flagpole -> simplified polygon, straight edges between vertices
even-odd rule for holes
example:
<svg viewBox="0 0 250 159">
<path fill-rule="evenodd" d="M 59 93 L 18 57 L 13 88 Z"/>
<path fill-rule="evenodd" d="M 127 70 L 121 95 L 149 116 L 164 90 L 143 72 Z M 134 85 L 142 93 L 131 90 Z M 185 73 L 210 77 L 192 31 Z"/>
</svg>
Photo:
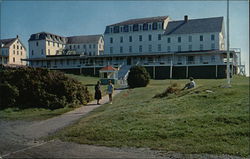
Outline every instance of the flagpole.
<svg viewBox="0 0 250 159">
<path fill-rule="evenodd" d="M 228 87 L 231 87 L 230 74 L 230 62 L 229 60 L 230 56 L 230 52 L 229 47 L 230 49 L 229 33 L 229 0 L 227 0 L 227 83 Z"/>
</svg>

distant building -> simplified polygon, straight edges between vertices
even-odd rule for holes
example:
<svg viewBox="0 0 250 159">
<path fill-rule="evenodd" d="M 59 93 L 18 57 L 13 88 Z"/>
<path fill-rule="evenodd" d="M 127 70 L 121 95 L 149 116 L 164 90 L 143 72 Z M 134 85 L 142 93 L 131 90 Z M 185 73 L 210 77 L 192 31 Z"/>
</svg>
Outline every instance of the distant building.
<svg viewBox="0 0 250 159">
<path fill-rule="evenodd" d="M 103 36 L 101 35 L 95 35 L 79 36 L 65 37 L 45 32 L 39 32 L 41 33 L 32 34 L 28 42 L 29 42 L 29 57 L 30 59 L 39 58 L 46 58 L 46 56 L 55 55 L 64 55 L 71 54 L 69 55 L 76 54 L 92 56 L 99 55 L 103 53 Z"/>
<path fill-rule="evenodd" d="M 20 40 L 18 36 L 16 38 L 6 39 L 1 39 L 0 42 L 0 64 L 7 65 L 17 66 L 22 65 L 26 65 L 26 61 L 21 60 L 24 59 L 26 59 L 26 49 L 22 42 Z"/>
<path fill-rule="evenodd" d="M 62 52 L 74 51 L 70 55 L 66 53 L 59 53 L 53 52 L 52 56 L 46 53 L 47 56 L 30 56 L 30 60 L 33 67 L 44 67 L 52 69 L 59 69 L 65 71 L 98 76 L 100 69 L 109 65 L 118 68 L 118 79 L 124 80 L 127 77 L 130 67 L 134 65 L 140 65 L 145 67 L 153 79 L 182 78 L 187 78 L 191 76 L 195 78 L 226 78 L 226 63 L 225 38 L 223 17 L 218 17 L 198 19 L 189 19 L 185 15 L 183 20 L 174 21 L 168 16 L 159 16 L 156 17 L 132 19 L 106 26 L 104 37 L 98 40 L 98 44 L 104 46 L 104 52 L 100 53 L 103 48 L 93 54 L 93 50 L 84 50 L 87 49 L 93 49 L 93 44 L 85 47 L 83 41 L 88 41 L 89 37 L 84 40 L 80 40 L 82 36 L 77 37 L 57 38 L 64 40 Z M 240 52 L 231 49 L 230 56 L 230 65 L 233 71 L 230 73 L 237 74 Z M 39 49 L 35 51 L 34 41 L 33 36 L 38 36 L 37 40 L 45 38 L 39 38 L 38 34 L 33 34 L 29 42 L 31 50 L 39 54 Z M 40 33 L 42 37 L 48 37 L 47 33 Z"/>
</svg>

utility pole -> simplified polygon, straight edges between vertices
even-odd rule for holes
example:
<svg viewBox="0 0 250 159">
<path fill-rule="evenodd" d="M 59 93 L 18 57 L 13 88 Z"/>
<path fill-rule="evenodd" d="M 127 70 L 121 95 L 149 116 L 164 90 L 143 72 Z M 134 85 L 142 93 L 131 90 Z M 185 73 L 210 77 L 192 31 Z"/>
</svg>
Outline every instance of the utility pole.
<svg viewBox="0 0 250 159">
<path fill-rule="evenodd" d="M 231 87 L 230 71 L 230 60 L 229 62 L 230 54 L 230 49 L 229 51 L 230 47 L 229 34 L 229 0 L 227 0 L 227 86 L 230 87 Z"/>
</svg>

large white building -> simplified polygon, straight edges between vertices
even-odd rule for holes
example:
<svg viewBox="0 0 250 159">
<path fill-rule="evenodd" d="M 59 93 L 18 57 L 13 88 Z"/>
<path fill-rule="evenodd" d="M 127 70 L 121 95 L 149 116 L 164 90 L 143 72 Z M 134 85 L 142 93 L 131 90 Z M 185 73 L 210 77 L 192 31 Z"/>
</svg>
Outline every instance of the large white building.
<svg viewBox="0 0 250 159">
<path fill-rule="evenodd" d="M 29 61 L 33 61 L 33 66 L 38 67 L 56 68 L 67 71 L 76 71 L 80 73 L 98 76 L 98 70 L 105 66 L 110 65 L 119 69 L 118 76 L 119 79 L 127 75 L 130 67 L 134 65 L 141 65 L 145 67 L 150 74 L 152 78 L 156 79 L 177 78 L 187 78 L 191 76 L 195 78 L 226 78 L 226 64 L 225 59 L 226 55 L 225 46 L 224 24 L 223 17 L 218 17 L 198 19 L 189 19 L 187 15 L 181 20 L 176 21 L 167 16 L 161 16 L 157 17 L 144 18 L 136 19 L 132 19 L 106 26 L 104 34 L 104 52 L 102 53 L 93 50 L 89 52 L 83 49 L 93 49 L 95 46 L 79 45 L 75 36 L 71 41 L 69 36 L 68 38 L 59 37 L 59 45 L 57 51 L 62 46 L 62 50 L 75 50 L 76 54 L 67 55 L 63 54 L 57 55 L 57 52 L 49 52 L 55 56 L 48 56 L 45 58 L 32 58 L 31 56 Z M 237 73 L 237 65 L 239 52 L 231 51 L 230 63 L 233 71 L 232 73 Z M 32 35 L 29 41 L 31 54 L 36 43 L 35 35 Z M 42 54 L 41 47 L 35 52 Z M 103 41 L 100 37 L 98 43 L 103 45 Z M 97 44 L 94 48 L 99 48 Z M 60 39 L 62 42 L 60 46 Z M 69 62 L 64 63 L 65 60 Z"/>
</svg>

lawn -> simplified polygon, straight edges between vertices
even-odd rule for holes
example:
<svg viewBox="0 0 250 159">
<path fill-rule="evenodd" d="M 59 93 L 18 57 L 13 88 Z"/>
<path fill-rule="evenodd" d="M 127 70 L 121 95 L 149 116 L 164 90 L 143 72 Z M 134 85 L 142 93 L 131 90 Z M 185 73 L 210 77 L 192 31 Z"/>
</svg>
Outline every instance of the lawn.
<svg viewBox="0 0 250 159">
<path fill-rule="evenodd" d="M 53 110 L 41 108 L 30 108 L 26 109 L 10 108 L 0 110 L 0 119 L 15 120 L 42 120 L 47 119 L 52 117 L 57 116 L 72 110 L 76 108 L 72 108 L 66 107 L 65 108 L 57 109 Z M 88 87 L 88 88 L 92 95 L 94 94 L 94 87 L 93 85 L 100 79 L 96 77 L 80 76 L 69 74 L 65 74 L 68 76 L 77 80 L 78 80 Z M 103 92 L 106 87 L 103 87 Z"/>
<path fill-rule="evenodd" d="M 195 80 L 197 84 L 197 88 L 190 90 L 186 90 L 177 95 L 173 94 L 167 97 L 161 98 L 152 98 L 155 94 L 163 92 L 171 83 L 177 83 L 181 89 L 188 80 L 151 80 L 150 85 L 144 88 L 140 88 L 125 90 L 116 96 L 112 105 L 106 104 L 90 113 L 88 116 L 83 118 L 75 124 L 65 128 L 57 133 L 51 138 L 58 138 L 64 141 L 70 141 L 79 143 L 121 147 L 146 147 L 159 150 L 186 153 L 195 153 L 226 154 L 240 156 L 249 156 L 249 78 L 237 76 L 232 79 L 232 88 L 221 88 L 220 86 L 226 84 L 226 79 L 213 79 Z"/>
</svg>

